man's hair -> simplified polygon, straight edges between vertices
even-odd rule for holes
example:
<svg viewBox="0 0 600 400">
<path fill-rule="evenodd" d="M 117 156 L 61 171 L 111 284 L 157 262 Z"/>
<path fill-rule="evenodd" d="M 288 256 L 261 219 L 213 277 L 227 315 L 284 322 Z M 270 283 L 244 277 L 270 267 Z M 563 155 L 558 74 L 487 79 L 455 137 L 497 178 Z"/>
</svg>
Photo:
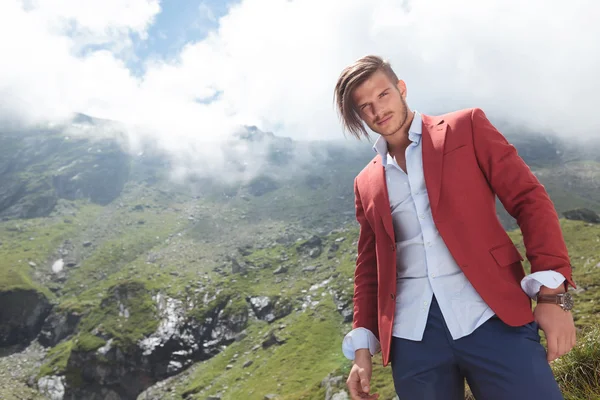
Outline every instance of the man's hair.
<svg viewBox="0 0 600 400">
<path fill-rule="evenodd" d="M 382 71 L 395 85 L 398 79 L 389 62 L 378 56 L 372 55 L 368 55 L 357 60 L 345 68 L 341 73 L 336 84 L 334 92 L 334 100 L 337 106 L 337 110 L 344 129 L 360 140 L 361 136 L 365 136 L 369 140 L 369 135 L 364 126 L 355 105 L 352 100 L 352 93 L 356 87 L 373 75 L 376 71 Z"/>
</svg>

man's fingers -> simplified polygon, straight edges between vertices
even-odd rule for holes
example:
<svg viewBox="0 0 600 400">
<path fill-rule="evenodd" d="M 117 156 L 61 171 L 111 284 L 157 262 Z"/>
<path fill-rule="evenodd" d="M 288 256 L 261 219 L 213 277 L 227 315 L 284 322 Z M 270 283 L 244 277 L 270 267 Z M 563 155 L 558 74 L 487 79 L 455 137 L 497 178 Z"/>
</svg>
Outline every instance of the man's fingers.
<svg viewBox="0 0 600 400">
<path fill-rule="evenodd" d="M 362 384 L 360 375 L 360 371 L 364 369 L 358 368 L 352 370 L 347 380 L 347 384 L 350 394 L 352 400 L 364 400 L 364 395 L 363 391 L 361 387 Z"/>
<path fill-rule="evenodd" d="M 370 389 L 369 384 L 370 382 L 369 377 L 365 369 L 361 368 L 358 370 L 358 374 L 360 378 L 360 382 L 363 393 L 364 392 L 368 394 Z"/>
<path fill-rule="evenodd" d="M 547 342 L 547 361 L 550 362 L 554 361 L 558 356 L 558 340 L 555 334 L 551 334 L 546 336 Z"/>
<path fill-rule="evenodd" d="M 359 400 L 361 399 L 360 394 L 361 392 L 359 388 L 359 382 L 357 381 L 352 381 L 348 380 L 347 384 L 350 394 L 352 400 Z"/>
<path fill-rule="evenodd" d="M 572 346 L 571 344 L 572 340 L 572 336 L 569 331 L 567 334 L 566 332 L 562 340 L 562 347 L 560 350 L 561 354 L 559 355 L 562 356 L 566 354 L 571 350 Z"/>
</svg>

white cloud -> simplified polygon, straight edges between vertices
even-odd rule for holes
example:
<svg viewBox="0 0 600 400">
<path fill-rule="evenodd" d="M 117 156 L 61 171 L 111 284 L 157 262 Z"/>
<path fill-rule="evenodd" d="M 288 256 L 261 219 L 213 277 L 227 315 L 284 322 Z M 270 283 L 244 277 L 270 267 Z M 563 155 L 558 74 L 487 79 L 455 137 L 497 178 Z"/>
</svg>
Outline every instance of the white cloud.
<svg viewBox="0 0 600 400">
<path fill-rule="evenodd" d="M 209 142 L 225 137 L 238 124 L 248 124 L 298 139 L 343 138 L 331 96 L 340 69 L 362 55 L 374 52 L 391 60 L 400 77 L 407 82 L 409 105 L 426 113 L 444 112 L 464 107 L 480 106 L 496 118 L 507 118 L 541 129 L 550 129 L 564 135 L 598 135 L 600 128 L 596 113 L 600 88 L 600 57 L 597 40 L 600 36 L 600 3 L 593 0 L 533 0 L 525 2 L 514 0 L 424 0 L 416 1 L 368 0 L 244 0 L 219 20 L 219 29 L 200 42 L 188 44 L 174 61 L 147 61 L 145 75 L 136 78 L 116 54 L 105 50 L 78 56 L 82 43 L 108 43 L 116 48 L 133 33 L 143 37 L 160 8 L 156 0 L 66 1 L 40 1 L 24 10 L 17 2 L 8 0 L 0 4 L 0 117 L 33 121 L 60 119 L 74 111 L 125 122 L 134 134 L 156 138 L 172 152 L 210 153 Z M 217 100 L 208 105 L 198 101 L 217 94 Z M 67 36 L 69 26 L 76 27 L 75 35 Z"/>
</svg>

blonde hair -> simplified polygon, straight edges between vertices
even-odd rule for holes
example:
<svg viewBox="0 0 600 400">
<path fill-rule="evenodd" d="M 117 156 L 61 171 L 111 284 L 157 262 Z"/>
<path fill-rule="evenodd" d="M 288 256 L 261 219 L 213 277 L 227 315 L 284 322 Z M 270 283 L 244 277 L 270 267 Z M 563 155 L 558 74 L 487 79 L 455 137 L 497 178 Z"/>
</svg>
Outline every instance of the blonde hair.
<svg viewBox="0 0 600 400">
<path fill-rule="evenodd" d="M 373 75 L 376 71 L 382 71 L 395 85 L 398 79 L 389 62 L 378 56 L 372 55 L 368 55 L 357 60 L 345 68 L 341 73 L 336 84 L 334 92 L 334 101 L 337 106 L 337 111 L 342 122 L 343 129 L 348 131 L 359 140 L 363 136 L 369 139 L 369 135 L 364 126 L 355 105 L 352 101 L 352 93 L 356 87 Z"/>
</svg>

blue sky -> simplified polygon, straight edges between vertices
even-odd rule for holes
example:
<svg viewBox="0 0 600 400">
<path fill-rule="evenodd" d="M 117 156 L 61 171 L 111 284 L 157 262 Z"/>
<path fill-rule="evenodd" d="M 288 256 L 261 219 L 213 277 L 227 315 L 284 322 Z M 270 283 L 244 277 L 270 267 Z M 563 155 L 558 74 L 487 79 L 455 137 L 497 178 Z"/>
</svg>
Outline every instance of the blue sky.
<svg viewBox="0 0 600 400">
<path fill-rule="evenodd" d="M 133 37 L 135 53 L 137 60 L 129 60 L 128 66 L 137 74 L 142 73 L 143 60 L 160 58 L 167 60 L 175 58 L 186 44 L 200 41 L 205 38 L 208 33 L 218 27 L 218 19 L 227 13 L 230 6 L 237 4 L 240 0 L 163 0 L 160 4 L 161 10 L 153 23 L 146 32 L 148 36 L 144 41 L 137 36 Z"/>
</svg>

